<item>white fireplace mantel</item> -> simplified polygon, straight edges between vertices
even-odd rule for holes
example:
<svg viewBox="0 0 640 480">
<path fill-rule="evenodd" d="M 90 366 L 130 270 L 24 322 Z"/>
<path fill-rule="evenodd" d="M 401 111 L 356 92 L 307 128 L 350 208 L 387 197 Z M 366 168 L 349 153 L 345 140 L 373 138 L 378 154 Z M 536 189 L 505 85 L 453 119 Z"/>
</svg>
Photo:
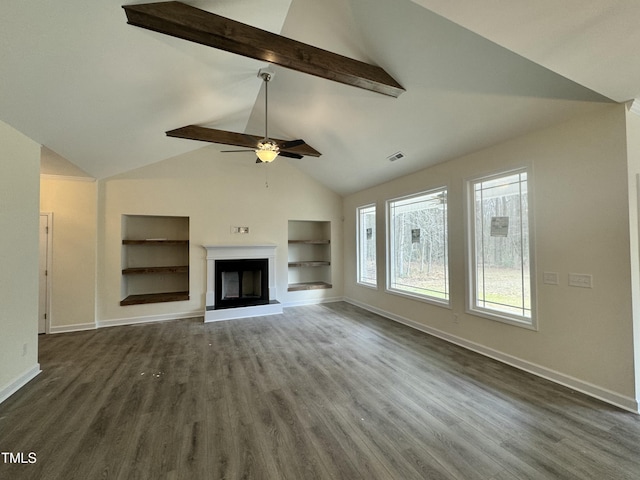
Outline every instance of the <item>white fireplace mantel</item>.
<svg viewBox="0 0 640 480">
<path fill-rule="evenodd" d="M 277 300 L 276 267 L 276 253 L 277 245 L 270 244 L 248 245 L 234 244 L 236 245 L 202 245 L 206 249 L 207 281 L 205 322 L 260 316 L 282 313 L 282 306 Z M 221 309 L 215 310 L 215 260 L 268 259 L 268 273 L 269 305 L 264 305 Z"/>
</svg>

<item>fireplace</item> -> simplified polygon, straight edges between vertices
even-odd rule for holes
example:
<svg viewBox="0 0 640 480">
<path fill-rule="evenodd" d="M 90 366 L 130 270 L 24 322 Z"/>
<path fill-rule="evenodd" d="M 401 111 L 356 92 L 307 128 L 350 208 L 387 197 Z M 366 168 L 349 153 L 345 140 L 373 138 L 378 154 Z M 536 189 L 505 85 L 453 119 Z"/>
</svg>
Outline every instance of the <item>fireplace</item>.
<svg viewBox="0 0 640 480">
<path fill-rule="evenodd" d="M 263 244 L 261 245 L 203 245 L 206 251 L 206 275 L 207 280 L 205 322 L 219 321 L 283 313 L 282 306 L 277 300 L 276 265 L 276 245 Z"/>
<path fill-rule="evenodd" d="M 263 305 L 269 303 L 268 277 L 268 259 L 259 259 L 223 260 L 215 260 L 215 309 L 232 308 L 246 306 Z"/>
</svg>

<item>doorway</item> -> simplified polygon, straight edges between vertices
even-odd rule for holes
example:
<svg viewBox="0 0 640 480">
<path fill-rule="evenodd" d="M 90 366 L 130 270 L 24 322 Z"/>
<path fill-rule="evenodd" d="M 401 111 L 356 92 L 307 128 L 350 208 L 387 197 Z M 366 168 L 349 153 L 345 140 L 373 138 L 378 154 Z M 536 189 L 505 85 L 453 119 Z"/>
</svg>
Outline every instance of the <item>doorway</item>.
<svg viewBox="0 0 640 480">
<path fill-rule="evenodd" d="M 52 235 L 52 213 L 40 213 L 39 240 L 39 298 L 38 331 L 39 334 L 50 333 L 50 305 L 51 283 Z"/>
</svg>

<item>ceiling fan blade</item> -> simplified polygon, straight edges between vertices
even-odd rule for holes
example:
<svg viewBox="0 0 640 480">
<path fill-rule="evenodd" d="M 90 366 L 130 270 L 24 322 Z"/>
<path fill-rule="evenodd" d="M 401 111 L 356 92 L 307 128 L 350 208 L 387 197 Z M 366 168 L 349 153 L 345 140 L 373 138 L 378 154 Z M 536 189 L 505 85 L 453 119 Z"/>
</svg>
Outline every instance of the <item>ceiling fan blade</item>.
<svg viewBox="0 0 640 480">
<path fill-rule="evenodd" d="M 286 141 L 279 144 L 279 148 L 284 150 L 295 147 L 305 144 L 304 140 L 300 139 L 295 140 L 287 141 Z"/>
<path fill-rule="evenodd" d="M 221 150 L 221 153 L 227 153 L 244 152 L 253 152 L 256 150 L 254 149 L 245 149 L 241 150 Z"/>
<path fill-rule="evenodd" d="M 302 159 L 303 157 L 304 156 L 296 153 L 294 153 L 280 150 L 282 151 L 279 152 L 279 156 L 290 158 L 298 159 Z"/>
<path fill-rule="evenodd" d="M 190 125 L 166 132 L 166 135 L 171 137 L 187 139 L 234 146 L 255 149 L 258 143 L 264 140 L 264 137 L 221 130 L 194 125 Z M 278 145 L 289 144 L 286 149 L 294 153 L 305 156 L 319 157 L 322 154 L 312 147 L 304 142 L 295 146 L 290 146 L 290 142 L 277 139 L 270 139 Z"/>
<path fill-rule="evenodd" d="M 320 157 L 321 153 L 316 150 L 301 139 L 296 139 L 298 140 L 284 141 L 275 140 L 279 146 L 281 154 L 288 153 L 301 156 L 305 156 Z M 290 157 L 293 158 L 299 158 L 297 157 Z"/>
<path fill-rule="evenodd" d="M 191 125 L 165 132 L 167 136 L 207 142 L 254 149 L 263 137 L 221 130 L 194 125 Z"/>
</svg>

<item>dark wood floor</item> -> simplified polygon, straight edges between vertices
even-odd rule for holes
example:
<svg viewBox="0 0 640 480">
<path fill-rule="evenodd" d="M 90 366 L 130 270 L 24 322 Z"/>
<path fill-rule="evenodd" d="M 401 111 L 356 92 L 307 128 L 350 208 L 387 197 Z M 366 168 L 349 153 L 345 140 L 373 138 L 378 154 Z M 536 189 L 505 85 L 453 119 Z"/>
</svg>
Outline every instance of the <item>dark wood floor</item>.
<svg viewBox="0 0 640 480">
<path fill-rule="evenodd" d="M 0 406 L 0 452 L 36 452 L 36 464 L 3 464 L 0 457 L 0 479 L 293 479 L 405 480 L 412 479 L 640 479 L 640 418 L 344 303 L 284 309 L 284 315 L 206 324 L 194 319 L 47 336 L 40 338 L 40 360 L 43 373 Z"/>
</svg>

